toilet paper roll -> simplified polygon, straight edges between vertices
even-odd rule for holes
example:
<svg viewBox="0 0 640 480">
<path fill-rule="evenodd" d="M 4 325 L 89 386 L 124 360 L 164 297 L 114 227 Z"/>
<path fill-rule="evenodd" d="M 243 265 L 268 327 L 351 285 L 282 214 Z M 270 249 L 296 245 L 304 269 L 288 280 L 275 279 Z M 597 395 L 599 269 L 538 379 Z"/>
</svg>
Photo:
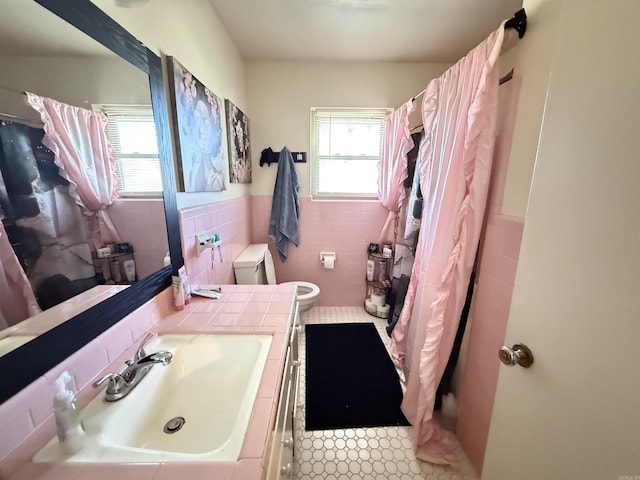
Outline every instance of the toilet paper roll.
<svg viewBox="0 0 640 480">
<path fill-rule="evenodd" d="M 334 269 L 335 265 L 335 257 L 331 256 L 326 256 L 325 255 L 323 264 L 325 269 Z"/>
<path fill-rule="evenodd" d="M 371 297 L 371 302 L 377 306 L 381 306 L 385 305 L 385 295 L 383 294 L 372 294 Z"/>
<path fill-rule="evenodd" d="M 377 306 L 377 315 L 382 318 L 387 318 L 390 308 L 389 304 L 385 304 L 381 306 Z"/>
<path fill-rule="evenodd" d="M 375 314 L 376 312 L 377 314 L 377 306 L 368 298 L 366 299 L 365 300 L 365 304 L 367 311 L 368 311 Z"/>
</svg>

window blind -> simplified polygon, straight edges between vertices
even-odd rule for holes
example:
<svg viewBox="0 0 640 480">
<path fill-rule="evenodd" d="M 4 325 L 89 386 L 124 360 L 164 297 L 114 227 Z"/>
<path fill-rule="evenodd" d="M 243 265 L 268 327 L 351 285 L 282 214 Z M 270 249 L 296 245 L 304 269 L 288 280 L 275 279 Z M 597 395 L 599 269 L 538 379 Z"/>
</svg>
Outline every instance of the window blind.
<svg viewBox="0 0 640 480">
<path fill-rule="evenodd" d="M 390 113 L 390 109 L 351 109 L 313 108 L 312 113 L 311 159 L 312 163 L 312 195 L 319 197 L 375 197 L 377 193 L 378 166 L 384 135 L 384 117 Z"/>
<path fill-rule="evenodd" d="M 117 162 L 117 173 L 119 181 L 119 191 L 122 195 L 155 194 L 162 192 L 162 181 L 155 126 L 151 106 L 107 105 L 100 105 L 99 109 L 107 115 L 108 119 L 106 130 L 107 135 L 112 145 Z"/>
</svg>

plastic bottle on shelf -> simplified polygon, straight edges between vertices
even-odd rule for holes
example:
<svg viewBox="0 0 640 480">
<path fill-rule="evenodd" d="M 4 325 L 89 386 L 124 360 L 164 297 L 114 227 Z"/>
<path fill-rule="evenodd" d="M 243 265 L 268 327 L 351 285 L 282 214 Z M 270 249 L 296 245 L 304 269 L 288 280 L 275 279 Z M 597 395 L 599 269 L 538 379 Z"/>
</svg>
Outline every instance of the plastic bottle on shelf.
<svg viewBox="0 0 640 480">
<path fill-rule="evenodd" d="M 387 260 L 380 260 L 379 264 L 380 266 L 379 277 L 379 281 L 384 284 L 387 279 L 387 274 L 386 270 L 387 266 Z"/>
</svg>

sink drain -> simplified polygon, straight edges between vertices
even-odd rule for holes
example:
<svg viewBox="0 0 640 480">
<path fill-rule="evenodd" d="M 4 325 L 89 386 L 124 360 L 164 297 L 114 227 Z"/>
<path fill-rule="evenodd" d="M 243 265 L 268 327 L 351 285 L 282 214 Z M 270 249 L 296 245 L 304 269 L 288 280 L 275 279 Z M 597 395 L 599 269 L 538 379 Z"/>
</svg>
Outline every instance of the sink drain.
<svg viewBox="0 0 640 480">
<path fill-rule="evenodd" d="M 181 429 L 185 425 L 186 421 L 184 417 L 175 417 L 166 422 L 163 429 L 164 433 L 171 434 L 175 433 Z"/>
</svg>

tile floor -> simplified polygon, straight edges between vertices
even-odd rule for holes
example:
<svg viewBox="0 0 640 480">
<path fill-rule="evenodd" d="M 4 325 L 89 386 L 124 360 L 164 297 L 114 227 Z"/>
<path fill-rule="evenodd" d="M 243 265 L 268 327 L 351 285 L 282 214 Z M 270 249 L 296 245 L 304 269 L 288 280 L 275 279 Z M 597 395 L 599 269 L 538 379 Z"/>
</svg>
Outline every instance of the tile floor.
<svg viewBox="0 0 640 480">
<path fill-rule="evenodd" d="M 307 432 L 304 427 L 305 417 L 304 403 L 305 395 L 305 337 L 304 328 L 299 338 L 301 367 L 298 407 L 295 426 L 295 440 L 294 477 L 298 479 L 311 480 L 436 480 L 477 480 L 474 470 L 453 436 L 459 464 L 457 469 L 434 465 L 416 459 L 413 453 L 411 434 L 411 427 L 388 427 L 314 431 Z M 368 315 L 362 307 L 315 307 L 302 314 L 302 323 L 327 323 L 374 322 L 387 348 L 391 345 L 385 330 L 386 321 Z"/>
</svg>

